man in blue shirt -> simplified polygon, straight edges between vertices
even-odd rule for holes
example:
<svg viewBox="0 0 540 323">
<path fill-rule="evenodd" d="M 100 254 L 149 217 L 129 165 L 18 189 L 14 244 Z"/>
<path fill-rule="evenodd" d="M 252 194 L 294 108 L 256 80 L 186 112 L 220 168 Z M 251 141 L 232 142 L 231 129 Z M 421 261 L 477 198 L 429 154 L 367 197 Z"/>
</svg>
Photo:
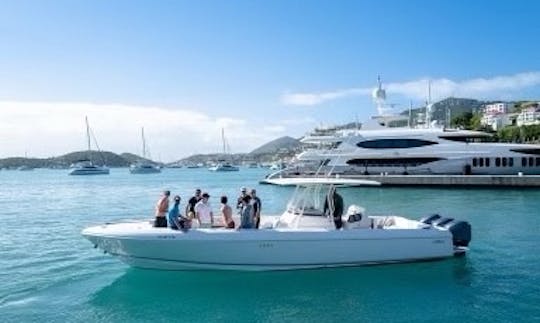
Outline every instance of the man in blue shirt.
<svg viewBox="0 0 540 323">
<path fill-rule="evenodd" d="M 180 218 L 179 205 L 181 200 L 180 196 L 176 195 L 174 198 L 174 204 L 171 210 L 169 211 L 168 216 L 169 227 L 172 229 L 177 230 L 182 226 L 180 222 Z"/>
</svg>

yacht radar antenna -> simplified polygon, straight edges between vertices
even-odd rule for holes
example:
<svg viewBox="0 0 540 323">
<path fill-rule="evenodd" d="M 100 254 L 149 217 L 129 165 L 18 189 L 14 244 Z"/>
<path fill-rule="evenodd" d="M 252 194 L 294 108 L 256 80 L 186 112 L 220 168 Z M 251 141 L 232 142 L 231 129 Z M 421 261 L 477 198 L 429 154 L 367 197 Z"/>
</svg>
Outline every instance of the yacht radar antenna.
<svg viewBox="0 0 540 323">
<path fill-rule="evenodd" d="M 432 108 L 433 104 L 432 105 L 431 90 L 431 80 L 428 80 L 428 99 L 426 103 L 425 123 L 425 126 L 429 128 L 431 127 L 432 112 Z"/>
<path fill-rule="evenodd" d="M 372 93 L 372 97 L 376 105 L 378 114 L 381 116 L 386 115 L 388 112 L 385 104 L 386 98 L 386 91 L 382 88 L 382 84 L 380 76 L 378 76 L 378 87 L 374 89 Z"/>
</svg>

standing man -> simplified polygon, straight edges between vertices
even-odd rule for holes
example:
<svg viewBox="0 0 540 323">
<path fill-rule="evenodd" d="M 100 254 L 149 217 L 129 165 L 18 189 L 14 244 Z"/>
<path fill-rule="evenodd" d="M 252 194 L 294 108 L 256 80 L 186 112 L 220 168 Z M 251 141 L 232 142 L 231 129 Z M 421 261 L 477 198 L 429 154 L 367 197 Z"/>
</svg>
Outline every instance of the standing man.
<svg viewBox="0 0 540 323">
<path fill-rule="evenodd" d="M 155 218 L 154 227 L 167 227 L 167 221 L 166 216 L 168 212 L 169 207 L 169 203 L 170 191 L 168 190 L 164 190 L 159 200 L 157 201 L 155 209 Z"/>
<path fill-rule="evenodd" d="M 211 228 L 213 225 L 213 213 L 209 201 L 208 202 L 210 195 L 206 192 L 202 194 L 202 199 L 196 204 L 194 209 L 195 211 L 195 217 L 198 221 L 199 227 L 204 228 Z"/>
<path fill-rule="evenodd" d="M 240 214 L 243 204 L 243 200 L 246 195 L 247 197 L 247 191 L 246 187 L 243 187 L 242 186 L 240 195 L 237 200 L 236 208 Z"/>
<path fill-rule="evenodd" d="M 335 224 L 336 229 L 341 229 L 343 225 L 342 221 L 343 207 L 343 198 L 336 192 L 336 188 L 333 186 L 331 186 L 328 193 L 324 206 L 323 213 L 329 216 L 332 216 Z"/>
<path fill-rule="evenodd" d="M 252 199 L 253 210 L 254 216 L 254 220 L 255 228 L 258 229 L 260 224 L 261 208 L 262 206 L 260 198 L 256 195 L 256 191 L 255 189 L 251 189 L 250 195 Z"/>
<path fill-rule="evenodd" d="M 240 224 L 239 229 L 253 229 L 254 227 L 253 216 L 253 207 L 251 203 L 251 196 L 247 195 L 242 199 L 242 206 L 240 212 L 240 219 L 241 223 Z"/>
<path fill-rule="evenodd" d="M 193 219 L 195 216 L 195 205 L 202 199 L 201 194 L 201 188 L 200 190 L 199 188 L 195 190 L 195 195 L 190 198 L 186 206 L 185 216 L 189 219 Z"/>
</svg>

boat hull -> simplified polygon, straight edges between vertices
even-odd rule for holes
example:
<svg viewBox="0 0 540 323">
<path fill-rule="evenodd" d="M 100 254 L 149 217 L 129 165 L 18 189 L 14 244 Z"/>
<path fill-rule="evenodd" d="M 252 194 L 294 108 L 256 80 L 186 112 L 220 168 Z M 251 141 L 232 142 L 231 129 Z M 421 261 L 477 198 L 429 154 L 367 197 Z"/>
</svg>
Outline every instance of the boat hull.
<svg viewBox="0 0 540 323">
<path fill-rule="evenodd" d="M 161 173 L 161 170 L 158 168 L 130 168 L 129 171 L 132 174 L 152 174 Z"/>
<path fill-rule="evenodd" d="M 74 169 L 69 172 L 69 175 L 106 175 L 110 174 L 110 173 L 109 169 Z"/>
<path fill-rule="evenodd" d="M 257 230 L 194 229 L 185 232 L 162 228 L 151 228 L 147 222 L 141 223 L 103 225 L 83 230 L 82 234 L 97 247 L 131 265 L 137 267 L 167 270 L 242 270 L 253 271 L 286 270 L 354 266 L 439 259 L 452 256 L 454 252 L 451 234 L 447 231 L 434 228 L 417 230 L 397 229 L 321 230 L 262 229 Z"/>
</svg>

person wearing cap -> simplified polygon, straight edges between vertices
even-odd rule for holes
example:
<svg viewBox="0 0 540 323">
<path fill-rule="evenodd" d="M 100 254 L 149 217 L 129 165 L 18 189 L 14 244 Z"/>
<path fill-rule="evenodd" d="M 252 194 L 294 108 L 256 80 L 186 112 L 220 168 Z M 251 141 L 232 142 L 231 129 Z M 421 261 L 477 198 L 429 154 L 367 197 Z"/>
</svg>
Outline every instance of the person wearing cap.
<svg viewBox="0 0 540 323">
<path fill-rule="evenodd" d="M 201 199 L 201 189 L 197 188 L 195 191 L 195 195 L 190 198 L 187 203 L 185 213 L 187 217 L 191 219 L 194 218 L 195 214 L 195 206 Z"/>
<path fill-rule="evenodd" d="M 241 218 L 241 222 L 239 228 L 240 229 L 250 229 L 254 228 L 253 215 L 253 207 L 250 202 L 251 202 L 251 196 L 247 195 L 242 199 L 242 206 L 240 214 Z"/>
<path fill-rule="evenodd" d="M 239 211 L 240 213 L 243 206 L 243 200 L 246 195 L 247 197 L 247 188 L 242 186 L 240 195 L 237 200 L 237 203 L 236 207 Z"/>
<path fill-rule="evenodd" d="M 201 200 L 195 205 L 194 209 L 195 213 L 195 217 L 198 222 L 200 227 L 204 228 L 208 228 L 213 226 L 213 213 L 209 201 L 210 195 L 205 192 L 202 196 Z"/>
<path fill-rule="evenodd" d="M 179 205 L 181 200 L 180 196 L 176 195 L 173 200 L 174 200 L 174 204 L 168 214 L 168 223 L 170 228 L 176 230 L 177 230 L 181 227 L 179 218 L 180 216 Z"/>
<path fill-rule="evenodd" d="M 256 190 L 252 188 L 250 194 L 251 198 L 251 202 L 253 206 L 253 209 L 254 225 L 257 230 L 259 228 L 261 212 L 261 208 L 262 206 L 260 198 L 256 195 Z"/>
<path fill-rule="evenodd" d="M 167 223 L 166 214 L 168 213 L 170 192 L 169 190 L 164 190 L 166 191 L 163 191 L 162 195 L 156 204 L 155 211 L 155 219 L 154 226 L 157 227 L 167 227 Z"/>
</svg>

